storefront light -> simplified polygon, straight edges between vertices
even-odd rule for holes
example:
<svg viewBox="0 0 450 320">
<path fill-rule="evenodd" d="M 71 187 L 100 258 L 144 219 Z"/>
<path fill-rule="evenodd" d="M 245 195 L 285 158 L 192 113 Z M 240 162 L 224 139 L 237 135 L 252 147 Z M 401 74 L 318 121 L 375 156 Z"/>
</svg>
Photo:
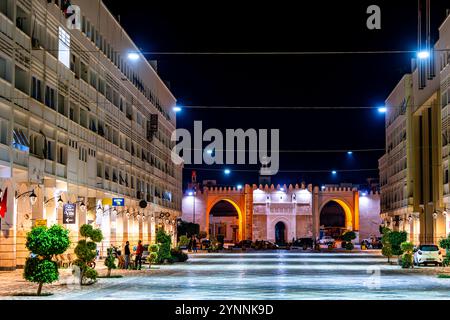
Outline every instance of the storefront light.
<svg viewBox="0 0 450 320">
<path fill-rule="evenodd" d="M 37 200 L 37 196 L 34 191 L 33 189 L 29 197 L 30 198 L 30 202 L 33 207 L 35 205 Z"/>
<path fill-rule="evenodd" d="M 58 207 L 62 208 L 61 207 L 63 206 L 64 200 L 63 202 L 62 198 L 60 194 L 59 197 L 57 201 Z"/>
</svg>

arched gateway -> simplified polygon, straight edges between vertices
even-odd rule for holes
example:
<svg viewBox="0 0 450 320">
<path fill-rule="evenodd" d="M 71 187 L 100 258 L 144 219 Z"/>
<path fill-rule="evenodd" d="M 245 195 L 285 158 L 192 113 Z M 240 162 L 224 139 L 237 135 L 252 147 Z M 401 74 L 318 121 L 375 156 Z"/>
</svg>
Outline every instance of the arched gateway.
<svg viewBox="0 0 450 320">
<path fill-rule="evenodd" d="M 201 230 L 206 232 L 210 236 L 222 236 L 229 242 L 237 242 L 241 240 L 266 240 L 276 242 L 289 242 L 295 238 L 314 237 L 318 238 L 322 230 L 327 229 L 342 233 L 347 230 L 352 230 L 364 237 L 378 234 L 378 224 L 364 224 L 364 230 L 360 230 L 360 214 L 375 221 L 379 216 L 379 195 L 374 193 L 362 196 L 357 189 L 342 187 L 332 187 L 322 188 L 302 185 L 292 186 L 246 185 L 242 188 L 203 187 L 203 191 L 197 191 L 195 195 L 186 195 L 183 199 L 183 220 L 198 223 Z"/>
</svg>

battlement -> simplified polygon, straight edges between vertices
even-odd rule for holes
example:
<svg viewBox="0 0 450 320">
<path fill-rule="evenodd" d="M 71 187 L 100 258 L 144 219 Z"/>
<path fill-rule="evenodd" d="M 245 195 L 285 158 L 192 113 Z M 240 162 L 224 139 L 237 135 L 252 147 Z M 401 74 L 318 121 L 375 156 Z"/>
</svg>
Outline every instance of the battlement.
<svg viewBox="0 0 450 320">
<path fill-rule="evenodd" d="M 315 187 L 319 189 L 319 192 L 325 193 L 328 192 L 351 192 L 358 191 L 357 188 L 345 187 L 325 187 L 323 188 Z"/>
</svg>

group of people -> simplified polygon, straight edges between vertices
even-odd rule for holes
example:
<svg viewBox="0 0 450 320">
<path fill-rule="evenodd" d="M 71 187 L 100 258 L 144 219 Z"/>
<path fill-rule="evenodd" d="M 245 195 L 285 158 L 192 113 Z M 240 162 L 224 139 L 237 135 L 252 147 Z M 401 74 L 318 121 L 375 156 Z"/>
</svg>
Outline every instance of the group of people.
<svg viewBox="0 0 450 320">
<path fill-rule="evenodd" d="M 135 263 L 134 268 L 139 271 L 142 267 L 142 257 L 144 250 L 141 239 L 140 241 L 139 239 L 138 244 L 138 245 L 133 248 L 134 253 L 135 257 Z M 123 269 L 128 270 L 131 264 L 131 252 L 130 245 L 129 241 L 126 241 L 124 248 L 124 258 Z M 120 261 L 121 252 L 116 248 L 112 245 L 111 246 L 114 250 L 116 256 Z"/>
<path fill-rule="evenodd" d="M 192 236 L 189 240 L 188 247 L 188 251 L 191 252 L 192 252 L 192 251 L 196 253 L 198 249 L 197 248 L 197 240 L 195 236 Z"/>
</svg>

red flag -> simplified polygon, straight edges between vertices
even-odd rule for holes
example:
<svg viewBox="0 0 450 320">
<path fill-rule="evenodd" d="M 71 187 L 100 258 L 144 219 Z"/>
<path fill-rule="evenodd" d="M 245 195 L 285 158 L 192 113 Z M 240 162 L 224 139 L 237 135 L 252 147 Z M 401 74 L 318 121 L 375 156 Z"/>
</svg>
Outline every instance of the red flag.
<svg viewBox="0 0 450 320">
<path fill-rule="evenodd" d="M 3 197 L 0 203 L 0 217 L 4 219 L 7 211 L 7 187 L 4 192 Z"/>
</svg>

